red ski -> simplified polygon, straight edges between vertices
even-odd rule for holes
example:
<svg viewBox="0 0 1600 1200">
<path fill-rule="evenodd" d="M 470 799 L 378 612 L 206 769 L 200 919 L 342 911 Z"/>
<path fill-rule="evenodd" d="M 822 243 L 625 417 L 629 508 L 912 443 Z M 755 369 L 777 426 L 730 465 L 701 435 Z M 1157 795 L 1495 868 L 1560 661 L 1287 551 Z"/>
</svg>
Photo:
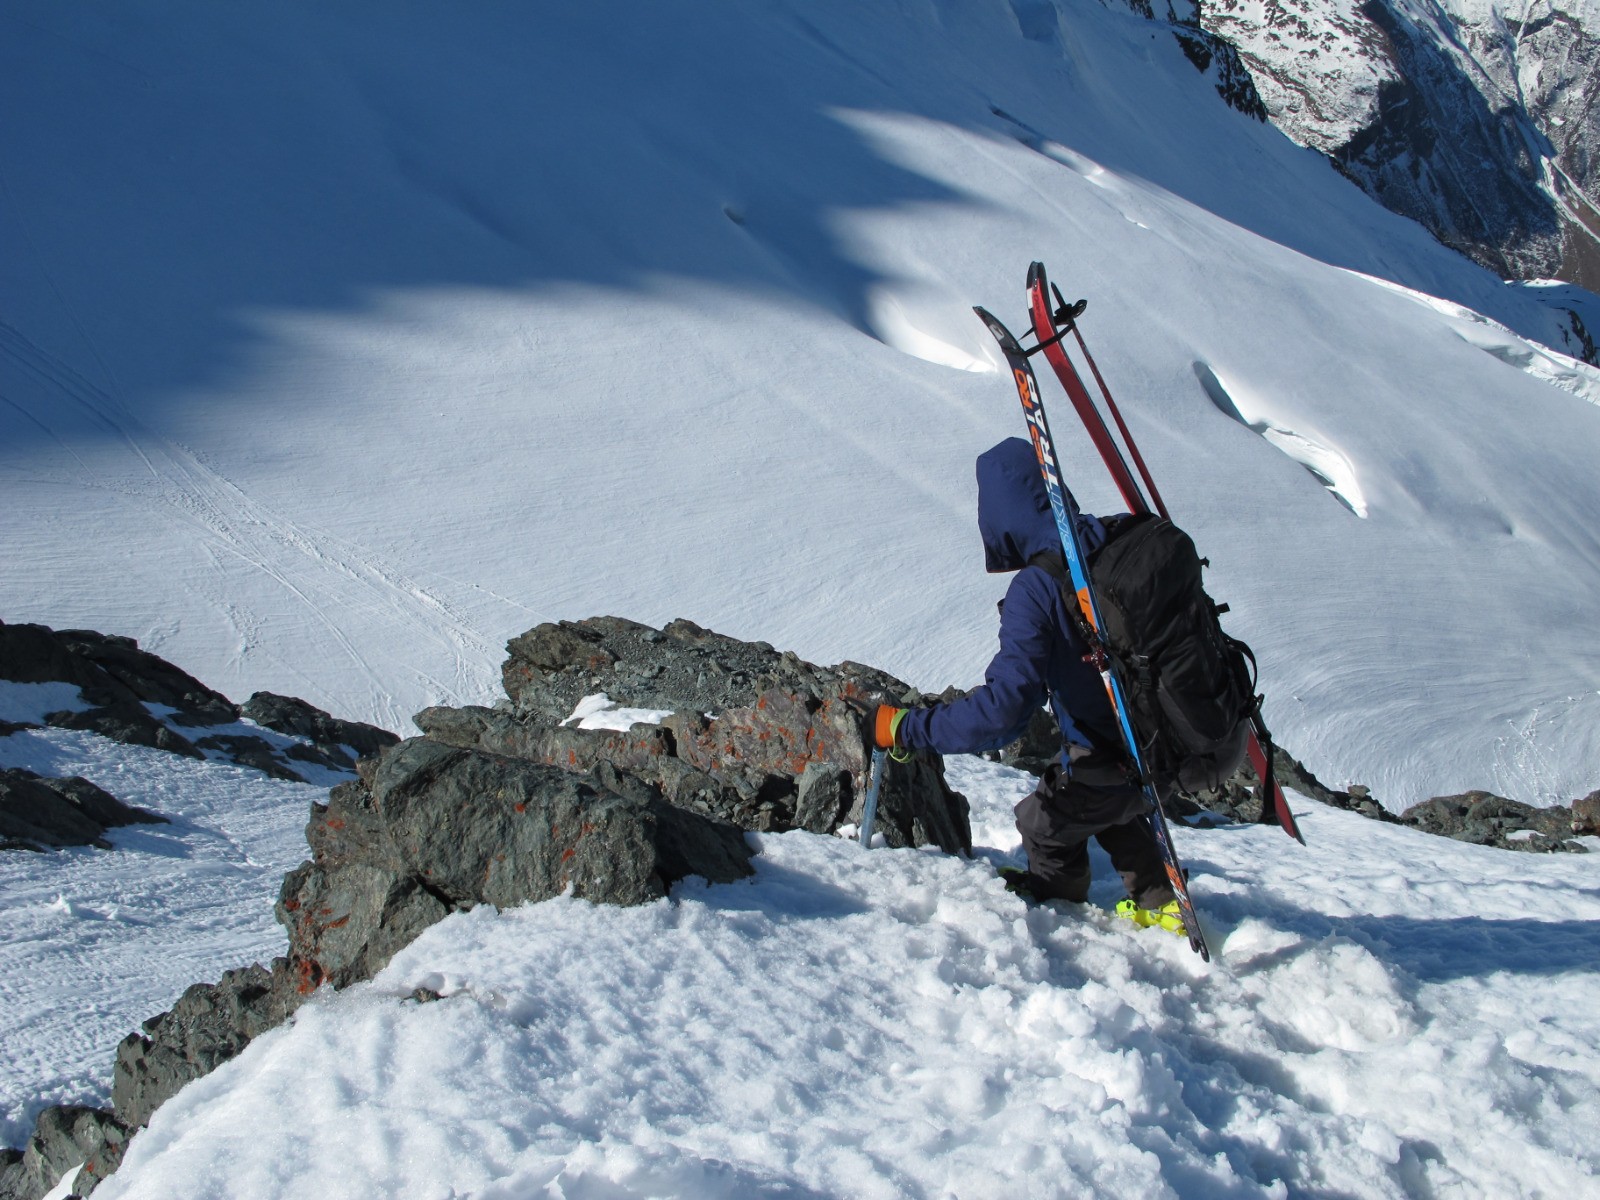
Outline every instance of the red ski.
<svg viewBox="0 0 1600 1200">
<path fill-rule="evenodd" d="M 1076 324 L 1085 302 L 1070 307 L 1048 281 L 1043 264 L 1035 261 L 1029 268 L 1027 286 L 1030 316 L 1037 345 L 1026 353 L 1031 354 L 1042 350 L 1108 469 L 1130 513 L 1157 512 L 1164 520 L 1170 517 L 1144 461 Z M 1303 839 L 1269 759 L 1270 737 L 1257 709 L 1249 735 L 1247 755 L 1269 801 L 1263 805 L 1263 821 L 1274 821 L 1303 845 Z M 1064 340 L 1069 333 L 1074 337 L 1150 497 L 1148 501 L 1111 432 L 1065 349 Z"/>
</svg>

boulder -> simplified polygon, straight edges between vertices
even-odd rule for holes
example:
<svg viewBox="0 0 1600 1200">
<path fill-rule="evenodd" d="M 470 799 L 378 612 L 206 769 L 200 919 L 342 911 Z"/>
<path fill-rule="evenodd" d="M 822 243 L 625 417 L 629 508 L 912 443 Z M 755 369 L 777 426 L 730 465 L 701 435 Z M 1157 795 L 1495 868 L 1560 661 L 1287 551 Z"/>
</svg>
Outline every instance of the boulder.
<svg viewBox="0 0 1600 1200">
<path fill-rule="evenodd" d="M 235 722 L 239 710 L 226 698 L 154 654 L 141 650 L 134 639 L 83 630 L 53 630 L 41 625 L 0 625 L 0 677 L 24 683 L 59 681 L 78 685 L 89 705 L 123 711 L 149 703 L 173 709 L 172 720 L 181 725 L 205 726 Z"/>
<path fill-rule="evenodd" d="M 751 849 L 734 826 L 675 806 L 650 782 L 604 762 L 591 775 L 419 737 L 391 747 L 366 763 L 365 778 L 335 787 L 326 805 L 315 805 L 306 833 L 313 857 L 285 877 L 276 913 L 291 935 L 289 954 L 266 969 L 258 965 L 227 973 L 219 983 L 192 986 L 170 1012 L 154 1017 L 119 1046 L 112 1098 L 118 1119 L 130 1127 L 143 1126 L 156 1107 L 183 1086 L 239 1053 L 254 1037 L 285 1020 L 319 985 L 341 987 L 373 977 L 396 952 L 449 913 L 487 903 L 503 907 L 570 894 L 598 903 L 639 904 L 663 897 L 674 882 L 691 874 L 726 883 L 751 875 Z"/>
<path fill-rule="evenodd" d="M 1600 835 L 1600 789 L 1578 800 L 1574 801 L 1570 809 L 1570 819 L 1571 829 L 1574 834 L 1587 835 Z"/>
<path fill-rule="evenodd" d="M 429 736 L 583 771 L 598 760 L 616 762 L 655 783 L 670 800 L 756 831 L 809 830 L 828 833 L 859 818 L 869 759 L 863 717 L 878 702 L 919 703 L 929 699 L 883 672 L 848 661 L 825 669 L 761 643 L 744 643 L 679 619 L 661 629 L 608 617 L 542 625 L 510 642 L 502 676 L 511 705 L 507 711 L 427 710 L 417 721 Z M 890 767 L 880 801 L 879 827 L 890 846 L 937 845 L 951 853 L 971 853 L 967 802 L 947 785 L 940 756 L 921 754 Z M 561 727 L 581 699 L 602 692 L 619 706 L 673 712 L 660 727 L 638 726 L 624 734 Z"/>
<path fill-rule="evenodd" d="M 88 844 L 103 849 L 112 848 L 103 835 L 108 828 L 139 823 L 165 823 L 165 817 L 128 805 L 81 777 L 44 778 L 23 769 L 0 770 L 0 849 L 38 850 Z"/>
<path fill-rule="evenodd" d="M 90 709 L 45 714 L 47 725 L 90 732 L 124 743 L 149 747 L 194 758 L 205 758 L 208 751 L 286 781 L 305 782 L 292 763 L 309 763 L 339 771 L 353 771 L 355 759 L 396 743 L 399 736 L 374 726 L 337 719 L 302 700 L 258 691 L 242 709 L 159 656 L 141 650 L 134 639 L 81 630 L 57 631 L 41 625 L 0 625 L 0 678 L 26 683 L 63 682 L 77 686 Z M 283 747 L 235 728 L 241 713 L 265 728 L 310 742 Z M 0 737 L 24 727 L 0 722 Z M 197 731 L 188 737 L 173 725 Z"/>
<path fill-rule="evenodd" d="M 1408 809 L 1399 816 L 1401 821 L 1418 829 L 1470 843 L 1507 849 L 1540 852 L 1586 852 L 1586 846 L 1568 839 L 1574 828 L 1573 810 L 1559 806 L 1539 808 L 1479 790 L 1432 798 Z"/>
<path fill-rule="evenodd" d="M 346 769 L 353 768 L 353 758 L 368 757 L 400 741 L 398 735 L 368 724 L 338 719 L 300 699 L 257 691 L 241 707 L 242 715 L 262 726 L 280 733 L 305 738 L 333 765 Z"/>
<path fill-rule="evenodd" d="M 194 984 L 186 990 L 172 1009 L 143 1022 L 143 1034 L 129 1034 L 118 1047 L 113 1073 L 112 1098 L 115 1118 L 124 1129 L 143 1128 L 156 1108 L 188 1083 L 237 1055 L 253 1038 L 285 1021 L 303 999 L 294 987 L 284 959 L 278 959 L 270 970 L 257 965 L 227 972 L 217 984 Z"/>
<path fill-rule="evenodd" d="M 0 1152 L 0 1200 L 35 1200 L 52 1189 L 64 1173 L 81 1165 L 75 1185 L 76 1195 L 86 1196 L 119 1165 L 131 1131 L 110 1112 L 82 1106 L 54 1106 L 43 1110 L 24 1150 Z"/>
</svg>

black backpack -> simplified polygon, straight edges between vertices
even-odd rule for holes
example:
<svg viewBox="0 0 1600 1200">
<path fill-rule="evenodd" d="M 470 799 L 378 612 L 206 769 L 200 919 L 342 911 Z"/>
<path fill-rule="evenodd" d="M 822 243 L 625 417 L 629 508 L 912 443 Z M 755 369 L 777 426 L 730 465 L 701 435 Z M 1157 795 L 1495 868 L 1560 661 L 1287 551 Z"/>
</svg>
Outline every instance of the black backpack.
<svg viewBox="0 0 1600 1200">
<path fill-rule="evenodd" d="M 1161 789 L 1174 785 L 1189 793 L 1219 786 L 1237 771 L 1244 759 L 1252 722 L 1258 713 L 1252 654 L 1245 644 L 1223 633 L 1218 618 L 1227 606 L 1217 605 L 1205 591 L 1200 576 L 1205 565 L 1189 536 L 1169 521 L 1149 513 L 1106 520 L 1107 541 L 1090 556 L 1089 571 L 1104 628 L 1101 642 L 1128 701 L 1130 719 L 1144 763 Z M 1043 556 L 1039 564 L 1063 581 L 1067 609 L 1086 635 L 1088 628 L 1059 557 Z"/>
</svg>

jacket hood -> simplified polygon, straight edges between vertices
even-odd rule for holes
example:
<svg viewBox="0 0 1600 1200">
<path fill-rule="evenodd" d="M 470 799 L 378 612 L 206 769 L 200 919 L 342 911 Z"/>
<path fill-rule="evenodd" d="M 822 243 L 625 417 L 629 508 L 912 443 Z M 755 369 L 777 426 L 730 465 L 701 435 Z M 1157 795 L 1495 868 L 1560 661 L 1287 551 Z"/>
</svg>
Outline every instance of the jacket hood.
<svg viewBox="0 0 1600 1200">
<path fill-rule="evenodd" d="M 978 522 L 985 553 L 986 570 L 993 574 L 1020 570 L 1034 556 L 1042 552 L 1062 553 L 1062 546 L 1033 446 L 1026 440 L 1011 437 L 978 456 L 976 467 L 978 490 Z M 1099 547 L 1104 539 L 1104 530 L 1097 518 L 1080 513 L 1079 535 L 1087 552 Z"/>
<path fill-rule="evenodd" d="M 1030 558 L 1043 551 L 1061 552 L 1060 540 L 1034 449 L 1028 441 L 1011 437 L 978 456 L 976 467 L 978 490 L 978 522 L 985 553 L 986 570 L 992 573 L 1015 571 L 1025 566 Z"/>
</svg>

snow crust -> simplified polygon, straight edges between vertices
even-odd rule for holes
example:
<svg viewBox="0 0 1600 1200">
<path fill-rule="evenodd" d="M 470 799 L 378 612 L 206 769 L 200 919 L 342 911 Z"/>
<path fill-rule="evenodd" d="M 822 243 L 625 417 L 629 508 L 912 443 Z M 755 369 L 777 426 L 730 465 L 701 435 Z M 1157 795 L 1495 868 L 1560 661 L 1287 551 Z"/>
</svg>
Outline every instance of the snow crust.
<svg viewBox="0 0 1600 1200">
<path fill-rule="evenodd" d="M 1591 1133 L 1600 1111 L 1600 1021 L 1594 1010 L 1600 913 L 1588 861 L 1470 848 L 1298 801 L 1307 850 L 1266 827 L 1177 832 L 1217 956 L 1208 967 L 1170 934 L 1133 930 L 1104 911 L 1120 892 L 1099 850 L 1091 905 L 1030 909 L 1004 891 L 993 866 L 1018 856 L 1010 809 L 1033 781 L 992 763 L 950 759 L 952 782 L 972 801 L 978 859 L 877 849 L 803 833 L 761 837 L 753 882 L 713 888 L 689 880 L 662 902 L 623 911 L 563 898 L 498 914 L 485 907 L 435 925 L 369 984 L 315 997 L 294 1019 L 160 1109 L 102 1195 L 123 1198 L 427 1195 L 492 1200 L 532 1197 L 683 1197 L 1210 1196 L 1493 1197 L 1588 1194 L 1600 1163 Z M 419 987 L 442 994 L 434 1003 L 406 999 Z"/>
</svg>

